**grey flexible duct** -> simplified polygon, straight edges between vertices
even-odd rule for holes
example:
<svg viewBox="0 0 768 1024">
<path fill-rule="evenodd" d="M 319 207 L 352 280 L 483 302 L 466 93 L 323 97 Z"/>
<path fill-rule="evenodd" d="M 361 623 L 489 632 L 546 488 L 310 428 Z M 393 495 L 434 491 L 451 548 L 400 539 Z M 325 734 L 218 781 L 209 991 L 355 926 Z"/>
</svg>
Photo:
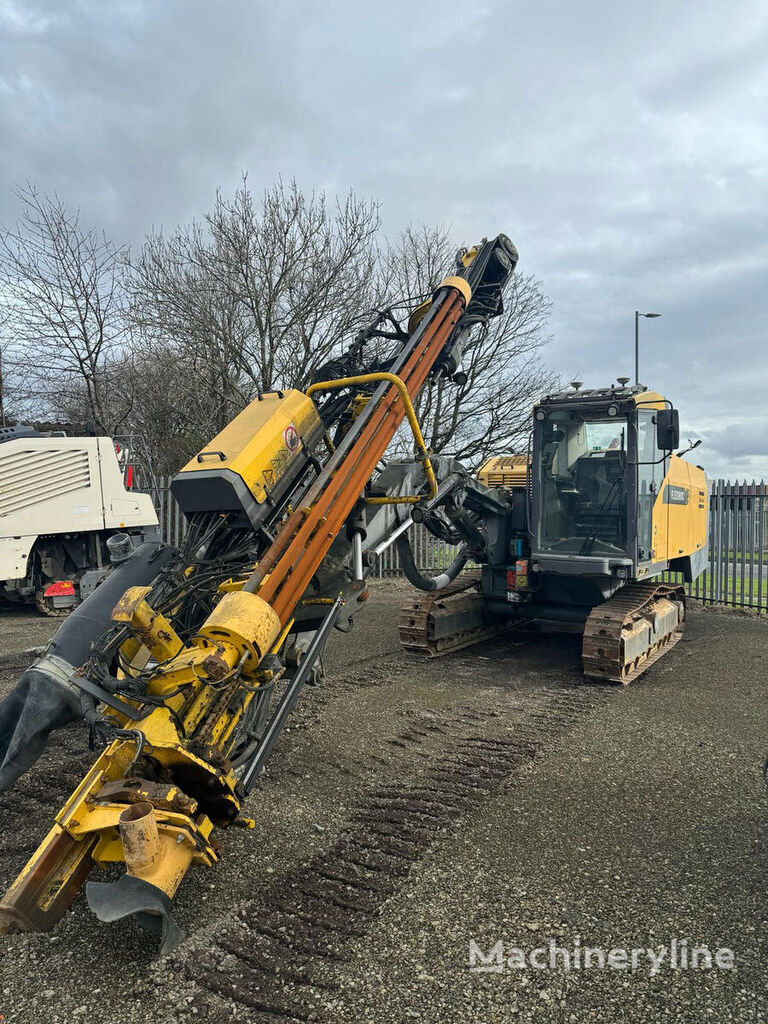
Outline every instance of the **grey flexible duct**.
<svg viewBox="0 0 768 1024">
<path fill-rule="evenodd" d="M 402 534 L 396 542 L 401 567 L 408 581 L 418 589 L 425 591 L 434 591 L 442 589 L 455 579 L 466 563 L 468 555 L 466 547 L 462 546 L 454 560 L 444 572 L 434 577 L 424 577 L 416 566 L 410 543 L 406 534 Z"/>
</svg>

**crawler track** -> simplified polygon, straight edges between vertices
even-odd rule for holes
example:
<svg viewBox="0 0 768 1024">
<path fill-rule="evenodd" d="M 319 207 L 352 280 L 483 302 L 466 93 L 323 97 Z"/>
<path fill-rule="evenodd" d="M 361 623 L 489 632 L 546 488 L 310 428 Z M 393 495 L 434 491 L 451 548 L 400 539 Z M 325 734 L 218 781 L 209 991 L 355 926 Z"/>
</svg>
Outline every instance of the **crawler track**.
<svg viewBox="0 0 768 1024">
<path fill-rule="evenodd" d="M 489 623 L 483 607 L 483 601 L 477 591 L 481 576 L 481 570 L 472 570 L 462 574 L 455 582 L 438 591 L 426 592 L 414 590 L 400 610 L 399 633 L 401 643 L 409 652 L 430 657 L 438 657 L 473 645 L 496 636 L 508 628 L 509 623 L 502 621 Z M 450 619 L 458 624 L 452 629 Z"/>
<path fill-rule="evenodd" d="M 586 622 L 583 643 L 583 664 L 585 676 L 601 680 L 627 684 L 639 676 L 673 647 L 682 634 L 685 612 L 684 587 L 651 582 L 631 584 L 623 588 L 607 601 L 593 609 Z"/>
<path fill-rule="evenodd" d="M 526 716 L 512 727 L 501 713 L 466 707 L 440 719 L 418 720 L 391 740 L 406 761 L 425 748 L 438 747 L 412 779 L 374 785 L 362 796 L 335 844 L 226 917 L 159 965 L 161 978 L 171 973 L 191 1000 L 187 1009 L 179 1009 L 175 1021 L 205 1020 L 215 1024 L 231 1020 L 233 1008 L 249 1021 L 331 1021 L 337 969 L 349 958 L 349 945 L 363 938 L 425 852 L 451 833 L 459 821 L 501 790 L 510 779 L 611 692 L 590 687 L 539 690 Z"/>
<path fill-rule="evenodd" d="M 628 584 L 607 601 L 592 610 L 585 624 L 582 657 L 584 672 L 587 677 L 607 682 L 629 683 L 644 672 L 676 644 L 682 633 L 685 614 L 685 596 L 683 586 L 649 582 Z M 482 598 L 477 591 L 480 573 L 476 571 L 464 575 L 443 590 L 430 593 L 414 592 L 400 609 L 399 632 L 402 645 L 410 652 L 435 658 L 499 635 L 510 627 L 514 620 L 488 621 Z"/>
</svg>

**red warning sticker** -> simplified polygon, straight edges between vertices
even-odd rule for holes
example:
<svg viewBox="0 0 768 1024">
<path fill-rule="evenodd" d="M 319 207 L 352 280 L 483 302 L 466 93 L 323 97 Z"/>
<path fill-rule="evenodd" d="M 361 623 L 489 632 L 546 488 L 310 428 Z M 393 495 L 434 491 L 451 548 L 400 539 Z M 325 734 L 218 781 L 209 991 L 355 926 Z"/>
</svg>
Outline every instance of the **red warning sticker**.
<svg viewBox="0 0 768 1024">
<path fill-rule="evenodd" d="M 291 423 L 286 428 L 283 433 L 284 442 L 289 451 L 293 453 L 299 450 L 301 443 L 300 437 L 295 425 Z"/>
</svg>

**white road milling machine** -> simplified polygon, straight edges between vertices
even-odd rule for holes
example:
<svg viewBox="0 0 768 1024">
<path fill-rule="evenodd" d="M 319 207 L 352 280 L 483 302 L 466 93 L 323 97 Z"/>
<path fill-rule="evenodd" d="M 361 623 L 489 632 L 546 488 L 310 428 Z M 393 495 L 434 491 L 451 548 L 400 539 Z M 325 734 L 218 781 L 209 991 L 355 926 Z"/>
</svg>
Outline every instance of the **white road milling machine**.
<svg viewBox="0 0 768 1024">
<path fill-rule="evenodd" d="M 0 427 L 0 597 L 13 604 L 35 603 L 41 612 L 50 615 L 65 615 L 91 593 L 126 545 L 124 538 L 109 542 L 117 534 L 133 535 L 129 554 L 134 542 L 155 537 L 158 522 L 151 496 L 126 489 L 127 465 L 122 465 L 113 440 L 107 437 L 72 437 L 40 433 L 30 426 Z"/>
</svg>

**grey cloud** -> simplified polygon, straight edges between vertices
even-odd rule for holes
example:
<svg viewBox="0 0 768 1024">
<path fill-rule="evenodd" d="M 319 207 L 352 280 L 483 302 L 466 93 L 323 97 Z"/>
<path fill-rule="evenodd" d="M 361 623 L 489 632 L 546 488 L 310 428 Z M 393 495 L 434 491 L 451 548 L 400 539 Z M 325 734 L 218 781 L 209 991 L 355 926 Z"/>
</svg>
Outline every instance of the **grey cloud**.
<svg viewBox="0 0 768 1024">
<path fill-rule="evenodd" d="M 704 435 L 713 450 L 729 459 L 740 461 L 748 460 L 756 456 L 763 457 L 768 449 L 768 417 L 756 416 L 752 419 L 746 418 L 737 424 L 732 424 L 721 430 L 705 430 Z"/>
<path fill-rule="evenodd" d="M 474 5 L 446 0 L 368 5 L 339 0 L 318 4 L 255 4 L 251 0 L 85 3 L 68 0 L 0 2 L 0 221 L 14 218 L 13 184 L 29 178 L 82 207 L 84 219 L 104 226 L 115 238 L 138 244 L 151 224 L 171 225 L 205 211 L 217 186 L 231 188 L 245 169 L 255 188 L 294 174 L 304 186 L 344 192 L 350 187 L 381 198 L 386 229 L 394 232 L 407 220 L 449 223 L 458 243 L 505 229 L 521 250 L 521 270 L 539 276 L 554 302 L 554 341 L 546 357 L 555 369 L 597 385 L 632 369 L 633 309 L 655 309 L 663 319 L 642 322 L 642 379 L 676 401 L 690 430 L 709 435 L 697 455 L 711 473 L 768 473 L 768 449 L 745 452 L 735 442 L 746 410 L 762 411 L 767 380 L 765 283 L 768 259 L 766 7 L 756 0 L 729 7 L 715 0 L 623 5 L 594 0 L 568 5 L 546 0 L 531 6 L 496 0 Z"/>
</svg>

